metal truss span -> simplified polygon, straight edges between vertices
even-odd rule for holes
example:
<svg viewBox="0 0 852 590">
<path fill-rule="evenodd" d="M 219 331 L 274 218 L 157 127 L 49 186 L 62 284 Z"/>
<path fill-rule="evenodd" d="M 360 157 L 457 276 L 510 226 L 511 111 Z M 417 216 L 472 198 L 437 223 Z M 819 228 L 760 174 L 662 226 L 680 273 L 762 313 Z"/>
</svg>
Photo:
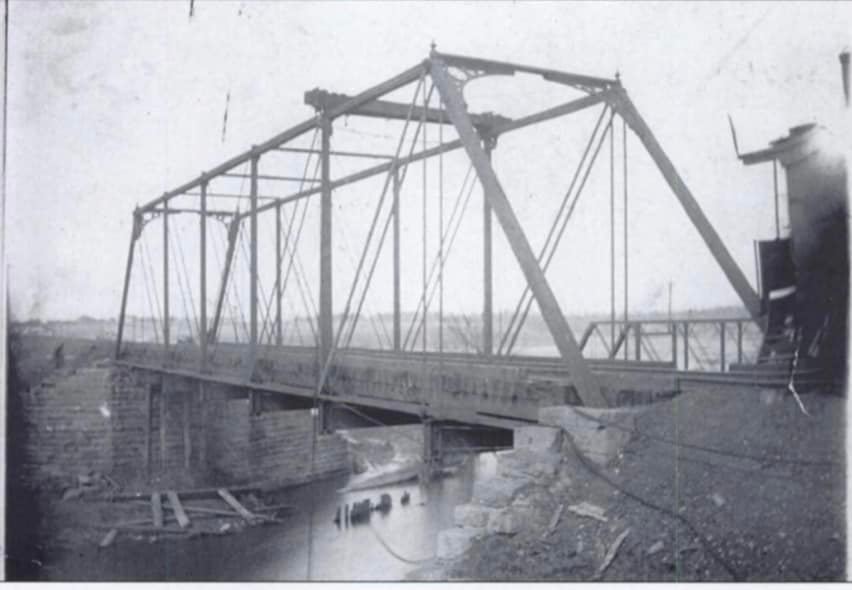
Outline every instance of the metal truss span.
<svg viewBox="0 0 852 590">
<path fill-rule="evenodd" d="M 282 347 L 283 314 L 282 297 L 288 286 L 299 289 L 314 340 L 312 382 L 297 385 L 318 399 L 326 393 L 329 383 L 340 376 L 340 357 L 350 345 L 386 234 L 392 233 L 394 288 L 392 352 L 403 353 L 400 299 L 399 193 L 410 165 L 457 152 L 465 155 L 484 194 L 483 291 L 481 357 L 491 360 L 495 358 L 492 291 L 491 219 L 495 217 L 525 278 L 524 313 L 513 319 L 514 340 L 534 300 L 558 351 L 566 395 L 562 402 L 604 407 L 611 404 L 566 320 L 558 298 L 545 274 L 550 258 L 535 254 L 490 159 L 499 136 L 602 104 L 612 118 L 618 114 L 641 142 L 754 320 L 761 320 L 759 299 L 618 80 L 480 58 L 441 53 L 434 49 L 426 59 L 401 73 L 354 96 L 317 89 L 305 93 L 305 103 L 314 109 L 314 115 L 134 210 L 115 349 L 116 358 L 132 361 L 133 351 L 124 341 L 131 278 L 144 279 L 150 308 L 160 317 L 154 333 L 161 350 L 156 366 L 174 369 L 179 348 L 174 333 L 170 295 L 175 275 L 187 309 L 197 316 L 191 338 L 198 351 L 193 356 L 199 376 L 206 373 L 217 350 L 221 348 L 226 304 L 233 289 L 233 269 L 243 246 L 247 260 L 249 287 L 240 380 L 253 383 L 264 360 L 260 349 L 267 339 Z M 335 190 L 371 178 L 383 179 L 383 187 L 343 312 L 334 314 L 332 248 L 336 234 L 332 222 Z M 465 83 L 480 76 L 535 76 L 580 93 L 578 97 L 548 109 L 517 118 L 469 112 L 463 93 Z M 334 121 L 345 116 L 401 122 L 403 131 L 393 154 L 332 148 Z M 304 218 L 296 224 L 296 210 L 287 222 L 285 207 L 297 205 L 319 195 L 318 305 L 297 252 Z M 186 266 L 180 242 L 169 228 L 170 217 L 198 213 L 198 275 L 181 279 Z M 265 292 L 261 283 L 258 244 L 263 239 L 259 217 L 275 215 L 275 274 L 271 291 Z M 227 224 L 215 291 L 209 284 L 210 219 Z M 450 381 L 466 377 L 456 366 L 451 380 L 446 370 L 453 358 L 439 356 L 439 378 L 422 382 L 439 401 L 452 396 Z M 141 237 L 154 220 L 162 221 L 161 256 L 158 273 Z M 305 165 L 302 177 L 269 169 L 270 153 L 296 158 Z M 343 175 L 333 176 L 332 156 L 374 163 Z M 247 194 L 214 188 L 225 179 L 249 181 Z M 409 103 L 390 101 L 386 96 L 414 86 L 414 96 Z M 233 199 L 240 203 L 234 211 L 210 208 L 211 199 Z M 274 195 L 260 194 L 260 182 L 274 182 L 283 188 Z M 426 128 L 438 129 L 439 142 L 427 147 Z M 293 386 L 283 374 L 267 377 L 282 387 Z M 441 227 L 439 273 L 444 269 L 444 240 Z M 313 134 L 310 148 L 293 142 Z M 428 319 L 425 279 L 422 322 Z M 444 128 L 452 130 L 458 138 L 443 141 Z M 423 326 L 423 348 L 426 352 L 426 330 Z"/>
</svg>

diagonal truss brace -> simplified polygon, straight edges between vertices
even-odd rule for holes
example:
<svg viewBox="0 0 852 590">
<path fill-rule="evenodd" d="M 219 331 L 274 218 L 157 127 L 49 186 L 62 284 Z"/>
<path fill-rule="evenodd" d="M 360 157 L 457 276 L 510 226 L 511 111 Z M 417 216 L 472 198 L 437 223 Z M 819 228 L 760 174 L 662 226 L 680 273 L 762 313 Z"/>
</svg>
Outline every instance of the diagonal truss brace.
<svg viewBox="0 0 852 590">
<path fill-rule="evenodd" d="M 505 193 L 494 171 L 482 146 L 481 140 L 467 112 L 462 94 L 450 75 L 446 64 L 436 56 L 431 59 L 430 72 L 433 81 L 446 107 L 447 112 L 476 171 L 494 213 L 502 227 L 519 264 L 542 312 L 544 319 L 560 353 L 571 373 L 578 395 L 585 405 L 603 407 L 608 405 L 594 376 L 585 361 L 554 295 Z"/>
<path fill-rule="evenodd" d="M 617 86 L 608 101 L 627 123 L 638 137 L 664 177 L 685 211 L 751 316 L 759 326 L 763 326 L 760 301 L 758 296 L 709 221 L 705 216 L 700 206 L 630 99 L 623 87 Z"/>
<path fill-rule="evenodd" d="M 220 326 L 223 306 L 236 247 L 237 238 L 241 221 L 240 217 L 234 216 L 228 227 L 228 240 L 224 263 L 217 297 L 215 310 L 211 327 L 208 336 L 208 342 L 213 343 L 217 342 L 218 332 Z"/>
</svg>

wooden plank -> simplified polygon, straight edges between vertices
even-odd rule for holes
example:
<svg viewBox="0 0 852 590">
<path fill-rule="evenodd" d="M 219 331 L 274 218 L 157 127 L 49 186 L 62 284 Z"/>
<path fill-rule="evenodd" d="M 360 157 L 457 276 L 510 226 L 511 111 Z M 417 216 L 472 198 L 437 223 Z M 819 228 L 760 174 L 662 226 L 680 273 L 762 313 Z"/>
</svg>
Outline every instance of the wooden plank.
<svg viewBox="0 0 852 590">
<path fill-rule="evenodd" d="M 179 525 L 181 528 L 185 528 L 189 526 L 190 522 L 189 518 L 184 510 L 177 493 L 170 489 L 166 494 L 173 509 Z"/>
<path fill-rule="evenodd" d="M 209 499 L 217 497 L 218 488 L 194 488 L 196 489 L 178 490 L 174 491 L 185 501 L 199 499 Z M 130 501 L 134 500 L 145 499 L 147 494 L 140 492 L 128 492 L 130 493 L 116 495 L 111 499 L 114 501 Z M 245 485 L 232 487 L 230 489 L 232 493 L 256 493 L 261 491 L 261 485 L 257 484 L 249 484 Z"/>
<path fill-rule="evenodd" d="M 101 530 L 115 530 L 121 532 L 130 532 L 144 534 L 174 534 L 185 535 L 190 532 L 177 529 L 171 529 L 167 528 L 159 529 L 151 526 L 139 525 L 92 525 L 93 528 Z"/>
<path fill-rule="evenodd" d="M 163 509 L 161 501 L 161 495 L 158 491 L 151 494 L 151 504 L 154 526 L 157 528 L 162 528 L 164 520 L 163 517 Z"/>
<path fill-rule="evenodd" d="M 221 498 L 245 520 L 249 522 L 255 519 L 257 517 L 248 510 L 232 495 L 225 489 L 218 489 L 217 492 Z"/>
</svg>

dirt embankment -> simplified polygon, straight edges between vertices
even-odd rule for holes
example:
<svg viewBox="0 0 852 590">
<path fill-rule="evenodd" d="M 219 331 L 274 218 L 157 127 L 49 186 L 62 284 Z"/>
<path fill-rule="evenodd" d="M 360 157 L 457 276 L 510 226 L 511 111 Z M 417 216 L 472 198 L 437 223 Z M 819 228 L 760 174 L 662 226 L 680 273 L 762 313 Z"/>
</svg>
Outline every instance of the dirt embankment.
<svg viewBox="0 0 852 590">
<path fill-rule="evenodd" d="M 543 539 L 541 527 L 512 534 L 489 534 L 478 539 L 462 558 L 440 564 L 439 571 L 425 572 L 422 577 L 491 580 L 720 581 L 745 580 L 759 581 L 842 580 L 845 574 L 845 477 L 844 432 L 845 399 L 816 393 L 803 398 L 811 417 L 802 414 L 791 397 L 780 391 L 733 390 L 729 387 L 689 392 L 669 401 L 654 404 L 637 417 L 630 440 L 618 460 L 603 468 L 580 456 L 570 442 L 566 445 L 557 483 L 527 490 L 544 522 L 559 508 L 586 501 L 603 508 L 605 521 L 564 511 L 556 528 Z M 623 541 L 613 555 L 611 550 L 621 536 Z M 604 572 L 599 569 L 612 557 Z"/>
</svg>

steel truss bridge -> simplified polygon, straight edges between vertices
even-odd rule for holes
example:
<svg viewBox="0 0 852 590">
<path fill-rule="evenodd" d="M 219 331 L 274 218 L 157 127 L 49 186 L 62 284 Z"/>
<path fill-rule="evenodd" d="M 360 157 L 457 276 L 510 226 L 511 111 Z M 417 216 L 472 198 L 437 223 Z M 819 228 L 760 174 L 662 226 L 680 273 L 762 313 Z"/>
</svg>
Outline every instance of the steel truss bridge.
<svg viewBox="0 0 852 590">
<path fill-rule="evenodd" d="M 426 59 L 390 79 L 352 96 L 315 89 L 304 96 L 316 114 L 134 210 L 115 351 L 117 362 L 146 372 L 242 388 L 258 398 L 280 396 L 298 407 L 318 404 L 325 428 L 334 428 L 343 407 L 376 420 L 457 422 L 489 428 L 505 428 L 536 421 L 538 406 L 560 404 L 607 407 L 621 403 L 619 391 L 667 390 L 676 379 L 713 372 L 718 378 L 758 380 L 753 373 L 737 372 L 735 363 L 744 363 L 743 338 L 762 339 L 761 301 L 619 81 L 524 65 L 441 53 L 433 49 Z M 747 316 L 700 322 L 639 322 L 615 317 L 614 298 L 610 321 L 592 324 L 578 342 L 545 275 L 593 164 L 607 136 L 611 143 L 617 117 L 623 120 L 626 171 L 627 130 L 631 131 L 655 164 L 747 311 Z M 445 155 L 460 151 L 469 165 L 469 192 L 478 183 L 483 193 L 482 290 L 481 329 L 466 352 L 444 350 L 443 265 L 453 237 L 444 219 L 442 194 L 438 250 L 430 270 L 426 262 L 426 222 L 423 216 L 422 286 L 417 309 L 406 331 L 401 305 L 401 253 L 400 200 L 411 165 L 423 166 L 423 209 L 427 207 L 426 160 L 441 172 Z M 601 113 L 542 249 L 534 252 L 491 161 L 499 137 L 599 106 Z M 369 179 L 379 180 L 380 190 L 371 204 L 371 220 L 342 312 L 334 313 L 332 245 L 339 235 L 332 223 L 336 192 Z M 579 94 L 568 102 L 518 118 L 469 111 L 464 96 L 465 84 L 485 76 L 532 76 Z M 378 335 L 384 330 L 386 346 L 371 350 L 352 343 L 357 324 L 364 319 L 365 299 L 388 235 L 392 252 L 393 300 L 390 329 L 368 317 Z M 503 334 L 494 334 L 492 224 L 495 218 L 527 283 Z M 332 131 L 348 118 L 396 122 L 396 149 L 393 154 L 332 149 Z M 535 301 L 559 355 L 554 359 L 514 354 L 518 335 Z M 131 289 L 146 296 L 154 322 L 147 327 L 155 342 L 133 342 L 127 335 L 139 329 L 127 310 Z M 697 365 L 696 330 L 718 326 L 716 365 Z M 319 199 L 318 248 L 302 245 L 306 205 Z M 191 337 L 176 337 L 173 294 L 177 287 L 183 302 Z M 307 311 L 301 318 L 286 318 L 283 302 L 286 294 L 298 293 Z M 248 262 L 248 294 L 241 297 L 233 275 L 241 252 Z M 199 218 L 192 237 L 177 239 L 169 225 L 186 216 Z M 318 269 L 318 308 L 314 303 L 303 256 L 314 256 Z M 225 237 L 211 269 L 211 222 L 225 224 Z M 332 157 L 369 165 L 333 177 Z M 672 343 L 669 356 L 652 354 L 648 345 L 654 337 Z M 285 343 L 289 332 L 300 329 L 314 336 L 307 344 Z M 196 273 L 189 273 L 184 254 L 190 241 L 197 250 Z M 439 343 L 427 346 L 428 322 L 438 316 Z M 151 257 L 142 236 L 152 234 L 161 256 Z M 259 245 L 274 243 L 274 260 L 261 260 Z M 593 340 L 602 338 L 604 353 L 593 359 L 588 350 Z M 235 317 L 233 301 L 247 305 L 247 317 Z M 412 97 L 407 103 L 386 98 L 405 92 Z M 262 273 L 262 263 L 275 268 Z M 231 327 L 231 339 L 222 336 Z"/>
</svg>

